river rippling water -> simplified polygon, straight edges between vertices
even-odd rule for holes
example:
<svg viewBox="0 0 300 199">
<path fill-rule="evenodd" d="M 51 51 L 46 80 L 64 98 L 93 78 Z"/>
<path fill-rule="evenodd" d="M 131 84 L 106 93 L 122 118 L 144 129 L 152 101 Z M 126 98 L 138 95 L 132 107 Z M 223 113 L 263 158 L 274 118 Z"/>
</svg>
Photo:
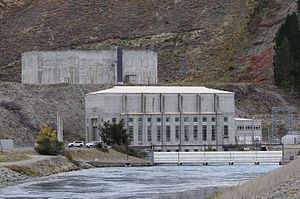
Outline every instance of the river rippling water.
<svg viewBox="0 0 300 199">
<path fill-rule="evenodd" d="M 230 186 L 234 186 L 279 167 L 277 164 L 263 164 L 259 165 L 243 164 L 237 164 L 235 165 L 217 165 L 201 166 L 197 165 L 189 166 L 183 166 L 165 165 L 149 167 L 123 167 L 99 168 L 69 172 L 36 179 L 11 185 L 0 186 L 0 198 L 18 198 L 22 199 L 37 198 L 49 199 L 64 198 L 75 198 L 104 199 L 108 198 L 133 199 L 141 198 L 164 199 L 187 199 L 191 198 L 206 199 L 218 189 Z"/>
</svg>

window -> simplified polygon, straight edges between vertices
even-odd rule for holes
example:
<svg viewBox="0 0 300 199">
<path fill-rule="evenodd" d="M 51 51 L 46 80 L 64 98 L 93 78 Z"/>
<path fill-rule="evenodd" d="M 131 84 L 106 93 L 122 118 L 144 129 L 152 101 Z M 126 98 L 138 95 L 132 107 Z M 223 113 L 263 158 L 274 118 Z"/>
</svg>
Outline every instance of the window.
<svg viewBox="0 0 300 199">
<path fill-rule="evenodd" d="M 133 126 L 129 126 L 128 129 L 128 134 L 130 143 L 131 142 L 133 142 L 133 132 L 134 130 Z"/>
<path fill-rule="evenodd" d="M 211 131 L 212 129 L 211 134 L 212 132 L 211 136 L 212 134 L 212 141 L 215 141 L 216 139 L 216 126 L 214 125 L 212 125 L 212 127 Z"/>
<path fill-rule="evenodd" d="M 228 117 L 224 117 L 224 122 L 228 122 Z"/>
<path fill-rule="evenodd" d="M 189 141 L 189 137 L 188 133 L 189 129 L 187 128 L 190 126 L 186 125 L 184 127 L 184 133 L 185 141 Z"/>
<path fill-rule="evenodd" d="M 170 122 L 170 117 L 166 117 L 166 122 Z"/>
<path fill-rule="evenodd" d="M 207 117 L 203 117 L 202 120 L 202 122 L 207 122 Z"/>
<path fill-rule="evenodd" d="M 244 126 L 238 126 L 237 129 L 241 131 L 244 130 Z"/>
<path fill-rule="evenodd" d="M 138 141 L 143 141 L 143 130 L 141 125 L 139 125 L 138 128 Z"/>
<path fill-rule="evenodd" d="M 204 125 L 202 127 L 202 139 L 203 141 L 207 141 L 207 127 L 208 126 Z"/>
<path fill-rule="evenodd" d="M 161 142 L 161 126 L 157 126 L 157 142 Z"/>
<path fill-rule="evenodd" d="M 185 149 L 185 152 L 189 152 L 189 149 Z"/>
<path fill-rule="evenodd" d="M 193 122 L 198 122 L 198 118 L 196 117 L 194 117 L 193 120 Z"/>
<path fill-rule="evenodd" d="M 150 142 L 152 141 L 152 135 L 151 126 L 147 126 L 147 141 Z"/>
<path fill-rule="evenodd" d="M 229 136 L 229 132 L 228 125 L 224 125 L 224 137 L 228 137 Z"/>
<path fill-rule="evenodd" d="M 170 126 L 168 124 L 166 127 L 166 142 L 170 142 L 171 134 L 170 130 Z"/>
<path fill-rule="evenodd" d="M 116 118 L 112 118 L 112 122 L 115 123 L 116 123 L 117 118 L 116 120 Z"/>
<path fill-rule="evenodd" d="M 178 142 L 179 138 L 180 134 L 179 135 L 179 130 L 180 126 L 178 125 L 176 125 L 175 128 L 175 138 Z"/>
<path fill-rule="evenodd" d="M 175 122 L 179 122 L 179 117 L 175 117 Z"/>
<path fill-rule="evenodd" d="M 133 118 L 131 117 L 129 117 L 128 120 L 128 122 L 133 122 Z"/>
<path fill-rule="evenodd" d="M 189 120 L 189 118 L 188 117 L 184 117 L 184 122 L 188 122 Z"/>
<path fill-rule="evenodd" d="M 156 122 L 161 122 L 161 118 L 159 117 L 155 119 L 158 121 Z"/>
<path fill-rule="evenodd" d="M 212 117 L 211 120 L 211 122 L 215 122 L 215 117 Z"/>
<path fill-rule="evenodd" d="M 198 140 L 198 127 L 199 126 L 195 125 L 193 127 L 193 136 L 194 140 Z"/>
<path fill-rule="evenodd" d="M 151 117 L 148 117 L 147 120 L 149 122 L 151 122 Z"/>
<path fill-rule="evenodd" d="M 142 122 L 143 120 L 142 116 L 141 118 L 140 116 L 138 119 L 138 122 Z"/>
<path fill-rule="evenodd" d="M 194 149 L 194 152 L 198 152 L 200 150 L 198 149 Z"/>
</svg>

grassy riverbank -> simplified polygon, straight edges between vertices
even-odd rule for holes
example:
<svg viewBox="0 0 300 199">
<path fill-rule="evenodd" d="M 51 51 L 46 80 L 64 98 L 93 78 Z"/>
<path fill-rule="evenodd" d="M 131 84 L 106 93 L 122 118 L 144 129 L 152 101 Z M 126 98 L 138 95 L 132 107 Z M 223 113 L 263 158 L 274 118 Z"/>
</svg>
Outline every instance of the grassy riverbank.
<svg viewBox="0 0 300 199">
<path fill-rule="evenodd" d="M 300 198 L 299 185 L 300 187 L 300 159 L 296 159 L 288 164 L 272 171 L 264 175 L 258 177 L 254 180 L 250 181 L 234 187 L 229 188 L 221 194 L 217 194 L 216 199 L 270 199 L 268 198 L 277 199 L 296 199 Z"/>
</svg>

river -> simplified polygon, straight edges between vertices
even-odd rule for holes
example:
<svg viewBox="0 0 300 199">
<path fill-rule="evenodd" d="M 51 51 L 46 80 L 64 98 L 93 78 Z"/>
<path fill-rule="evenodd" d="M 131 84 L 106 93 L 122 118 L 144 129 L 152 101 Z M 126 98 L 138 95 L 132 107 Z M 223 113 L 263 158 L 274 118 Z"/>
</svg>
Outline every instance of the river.
<svg viewBox="0 0 300 199">
<path fill-rule="evenodd" d="M 10 185 L 4 185 L 0 186 L 0 198 L 18 198 L 22 199 L 37 198 L 49 199 L 62 198 L 82 198 L 97 199 L 116 198 L 125 199 L 130 198 L 177 199 L 186 199 L 193 198 L 206 199 L 218 188 L 237 185 L 241 183 L 254 178 L 257 176 L 279 167 L 277 164 L 263 164 L 259 165 L 245 164 L 238 164 L 234 165 L 183 166 L 165 165 L 149 167 L 122 167 L 100 168 L 76 171 L 49 176 Z"/>
</svg>

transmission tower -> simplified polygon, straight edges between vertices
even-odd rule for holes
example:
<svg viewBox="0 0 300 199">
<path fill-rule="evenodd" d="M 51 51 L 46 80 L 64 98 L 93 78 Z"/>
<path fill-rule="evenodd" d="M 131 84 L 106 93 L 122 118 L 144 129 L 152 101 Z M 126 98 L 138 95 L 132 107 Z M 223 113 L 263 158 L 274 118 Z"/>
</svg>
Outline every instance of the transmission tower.
<svg viewBox="0 0 300 199">
<path fill-rule="evenodd" d="M 283 124 L 287 129 L 289 134 L 292 134 L 293 128 L 293 113 L 295 109 L 294 107 L 288 106 L 284 106 L 282 107 L 273 107 L 272 110 L 272 135 L 271 140 L 274 141 L 277 139 L 280 139 L 277 129 L 278 125 Z M 280 117 L 278 116 L 283 116 L 282 115 L 286 117 Z"/>
</svg>

